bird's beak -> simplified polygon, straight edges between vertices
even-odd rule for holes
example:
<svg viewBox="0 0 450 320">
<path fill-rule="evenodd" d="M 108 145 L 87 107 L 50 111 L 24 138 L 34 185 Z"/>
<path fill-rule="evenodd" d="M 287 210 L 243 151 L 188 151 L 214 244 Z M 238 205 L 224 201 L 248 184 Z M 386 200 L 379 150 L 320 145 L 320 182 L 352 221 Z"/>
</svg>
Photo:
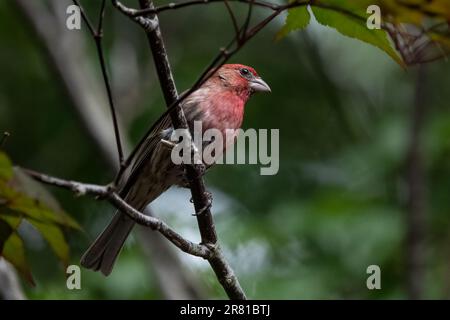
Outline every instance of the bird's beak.
<svg viewBox="0 0 450 320">
<path fill-rule="evenodd" d="M 254 90 L 256 92 L 271 92 L 271 90 L 268 84 L 263 80 L 259 77 L 256 78 L 250 81 L 250 88 Z"/>
</svg>

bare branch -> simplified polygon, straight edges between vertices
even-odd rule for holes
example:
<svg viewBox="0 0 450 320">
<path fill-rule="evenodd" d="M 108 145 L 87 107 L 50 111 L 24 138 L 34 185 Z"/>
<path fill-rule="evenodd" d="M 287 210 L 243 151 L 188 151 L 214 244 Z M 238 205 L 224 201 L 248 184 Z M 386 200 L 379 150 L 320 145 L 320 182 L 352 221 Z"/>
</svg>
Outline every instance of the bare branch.
<svg viewBox="0 0 450 320">
<path fill-rule="evenodd" d="M 244 44 L 256 35 L 262 29 L 283 11 L 294 6 L 307 5 L 307 2 L 302 2 L 278 6 L 273 13 L 249 30 L 244 29 L 243 38 L 239 39 L 238 33 L 228 45 L 220 50 L 220 52 L 191 88 L 180 97 L 178 96 L 159 25 L 158 17 L 152 13 L 141 18 L 151 21 L 153 28 L 146 27 L 150 22 L 140 23 L 145 30 L 152 51 L 155 64 L 168 109 L 165 113 L 170 113 L 174 127 L 188 129 L 187 122 L 180 104 L 185 99 L 197 89 L 223 65 L 228 59 L 242 48 Z M 210 209 L 211 203 L 203 181 L 201 165 L 186 165 L 186 174 L 190 187 L 202 241 L 206 245 L 213 247 L 216 254 L 214 259 L 208 259 L 219 280 L 230 298 L 235 299 L 246 299 L 245 294 L 231 268 L 224 259 L 217 241 L 217 236 L 214 223 Z M 125 7 L 116 0 L 112 0 L 114 6 L 127 16 L 136 21 L 137 10 Z M 151 13 L 154 8 L 153 2 L 147 0 L 139 0 L 141 9 Z M 140 149 L 145 140 L 145 136 L 134 150 L 124 165 L 124 169 L 128 166 L 135 153 Z M 119 172 L 116 180 L 120 178 L 123 172 Z M 251 10 L 247 18 L 251 15 Z"/>
<path fill-rule="evenodd" d="M 229 0 L 224 0 L 224 3 L 226 7 L 232 21 L 233 26 L 235 31 L 235 34 L 239 36 L 239 28 L 236 17 L 229 3 Z"/>
<path fill-rule="evenodd" d="M 140 10 L 133 9 L 127 7 L 117 0 L 112 0 L 112 3 L 114 7 L 115 7 L 121 12 L 125 15 L 129 17 L 134 21 L 137 23 L 146 30 L 150 31 L 155 28 L 154 20 L 141 17 L 147 13 L 141 14 L 139 14 Z"/>
<path fill-rule="evenodd" d="M 113 121 L 116 142 L 119 160 L 120 167 L 122 167 L 124 162 L 124 157 L 122 145 L 119 128 L 116 111 L 112 94 L 111 86 L 106 68 L 106 65 L 103 52 L 103 48 L 101 39 L 101 35 L 100 35 L 94 39 L 96 39 L 96 46 L 99 59 L 101 67 L 102 73 L 108 97 L 108 100 Z"/>
<path fill-rule="evenodd" d="M 108 201 L 119 210 L 127 215 L 138 224 L 148 227 L 160 233 L 181 250 L 192 255 L 208 259 L 214 254 L 209 248 L 202 244 L 196 244 L 186 239 L 171 228 L 163 221 L 155 217 L 146 215 L 135 209 L 131 206 L 117 194 L 112 186 L 103 186 L 62 179 L 27 169 L 22 169 L 29 175 L 36 180 L 45 184 L 62 188 L 72 191 L 76 196 L 84 196 L 89 195 L 97 198 L 104 199 Z"/>
<path fill-rule="evenodd" d="M 59 80 L 62 89 L 72 102 L 70 105 L 78 116 L 78 120 L 92 141 L 97 145 L 99 153 L 107 165 L 106 171 L 117 171 L 117 162 L 113 160 L 117 154 L 114 137 L 111 137 L 108 119 L 107 99 L 102 94 L 90 65 L 86 64 L 87 60 L 83 39 L 80 34 L 75 35 L 64 28 L 57 28 L 58 24 L 65 21 L 57 21 L 57 16 L 50 14 L 42 2 L 23 0 L 17 0 L 15 4 L 24 17 L 24 27 L 28 26 L 34 37 L 38 39 L 45 58 L 43 62 L 47 62 L 50 69 Z M 164 297 L 174 299 L 202 299 L 204 295 L 202 286 L 196 285 L 198 279 L 178 258 L 178 249 L 170 244 L 158 233 L 148 232 L 147 227 L 141 227 L 149 235 L 140 242 L 143 248 L 152 254 L 151 263 L 154 267 L 154 271 L 158 274 L 158 282 Z M 68 4 L 62 0 L 52 0 L 51 5 L 61 5 L 65 8 Z M 148 206 L 143 213 L 147 215 L 154 215 Z M 126 138 L 124 144 L 124 151 L 129 150 Z M 71 46 L 61 45 L 70 39 Z M 61 29 L 61 33 L 54 31 Z M 166 266 L 171 265 L 169 270 Z"/>
<path fill-rule="evenodd" d="M 248 9 L 247 16 L 242 28 L 242 32 L 239 38 L 245 38 L 250 22 L 253 10 L 254 2 L 254 0 L 250 0 L 248 7 Z"/>
</svg>

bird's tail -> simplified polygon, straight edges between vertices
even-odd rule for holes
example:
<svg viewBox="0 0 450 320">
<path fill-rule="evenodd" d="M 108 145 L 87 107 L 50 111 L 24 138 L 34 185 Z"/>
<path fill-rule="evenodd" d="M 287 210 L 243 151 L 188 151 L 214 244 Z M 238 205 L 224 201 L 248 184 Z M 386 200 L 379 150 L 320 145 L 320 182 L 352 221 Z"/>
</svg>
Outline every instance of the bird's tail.
<svg viewBox="0 0 450 320">
<path fill-rule="evenodd" d="M 134 225 L 134 221 L 129 218 L 125 215 L 117 211 L 110 223 L 83 255 L 80 262 L 83 267 L 97 271 L 101 271 L 106 276 L 110 274 L 116 259 L 120 252 L 128 236 Z"/>
</svg>

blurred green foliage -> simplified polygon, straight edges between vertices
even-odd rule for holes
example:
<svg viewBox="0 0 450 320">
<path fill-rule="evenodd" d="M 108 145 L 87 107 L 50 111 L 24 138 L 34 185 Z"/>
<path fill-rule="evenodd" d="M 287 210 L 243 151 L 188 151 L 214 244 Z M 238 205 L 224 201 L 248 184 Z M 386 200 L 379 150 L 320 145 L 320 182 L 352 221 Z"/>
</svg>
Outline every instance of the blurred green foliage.
<svg viewBox="0 0 450 320">
<path fill-rule="evenodd" d="M 22 238 L 19 233 L 19 228 L 25 223 L 32 225 L 42 236 L 46 240 L 53 251 L 60 261 L 67 265 L 69 258 L 69 248 L 63 233 L 62 228 L 66 227 L 78 230 L 82 230 L 75 220 L 62 211 L 57 201 L 39 184 L 30 178 L 22 169 L 13 167 L 11 161 L 4 153 L 0 151 L 0 225 L 1 231 L 0 250 L 1 256 L 11 263 L 23 276 L 31 285 L 35 285 L 30 268 L 26 258 L 25 247 Z"/>
<path fill-rule="evenodd" d="M 221 190 L 234 200 L 234 204 L 216 218 L 220 240 L 250 298 L 406 298 L 407 294 L 405 235 L 406 231 L 406 187 L 405 171 L 416 76 L 415 68 L 405 71 L 386 55 L 367 44 L 343 37 L 313 21 L 306 31 L 291 34 L 280 42 L 273 41 L 284 20 L 281 16 L 234 57 L 233 61 L 253 66 L 271 86 L 273 94 L 254 96 L 247 106 L 244 128 L 280 128 L 280 170 L 276 176 L 260 176 L 258 165 L 217 166 L 207 175 L 207 184 Z M 0 131 L 7 130 L 12 134 L 4 148 L 16 164 L 71 179 L 104 183 L 113 177 L 75 115 L 37 40 L 9 0 L 0 3 L 0 35 L 3 42 L 0 58 Z M 421 139 L 425 158 L 427 214 L 426 235 L 426 279 L 424 296 L 428 298 L 450 298 L 450 242 L 449 231 L 450 152 L 449 65 L 445 60 L 427 66 L 425 127 Z M 36 288 L 24 286 L 30 298 L 51 299 L 163 298 L 140 247 L 133 241 L 122 253 L 112 275 L 108 278 L 83 270 L 82 291 L 68 291 L 65 285 L 65 271 L 33 232 L 25 232 L 24 237 L 31 250 L 27 254 L 34 273 Z M 179 91 L 188 88 L 233 32 L 229 19 L 220 5 L 208 5 L 160 14 L 162 27 Z M 105 24 L 105 44 L 110 70 L 117 35 L 128 38 L 137 54 L 139 70 L 150 81 L 142 88 L 130 119 L 128 110 L 121 110 L 121 116 L 129 118 L 129 134 L 135 142 L 165 108 L 144 36 L 138 28 L 108 7 Z M 76 198 L 64 191 L 51 189 L 62 205 L 85 229 L 87 233 L 71 232 L 67 234 L 71 252 L 71 263 L 76 263 L 91 240 L 105 225 L 113 210 L 108 205 L 85 198 Z M 209 290 L 208 297 L 226 297 L 205 263 L 189 266 L 200 274 L 204 286 Z M 382 269 L 382 289 L 370 291 L 366 288 L 367 266 L 377 264 Z M 92 41 L 88 51 L 93 66 L 98 66 Z M 96 12 L 97 4 L 90 2 L 85 4 L 88 12 Z M 240 18 L 245 17 L 246 9 L 236 4 Z M 256 16 L 265 12 L 257 9 Z"/>
</svg>

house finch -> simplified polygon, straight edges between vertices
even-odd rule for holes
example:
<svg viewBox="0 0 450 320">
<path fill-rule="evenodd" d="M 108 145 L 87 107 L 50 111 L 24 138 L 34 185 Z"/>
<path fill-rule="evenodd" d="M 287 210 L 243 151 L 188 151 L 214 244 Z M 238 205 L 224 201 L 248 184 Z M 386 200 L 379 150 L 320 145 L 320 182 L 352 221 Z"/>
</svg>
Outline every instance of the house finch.
<svg viewBox="0 0 450 320">
<path fill-rule="evenodd" d="M 226 131 L 239 129 L 242 123 L 245 104 L 254 92 L 270 92 L 269 86 L 261 79 L 253 68 L 238 64 L 226 64 L 217 70 L 200 88 L 195 91 L 181 103 L 190 128 L 194 121 L 201 121 L 203 131 L 214 128 L 225 134 Z M 175 165 L 171 159 L 171 151 L 160 141 L 164 139 L 169 140 L 173 129 L 169 115 L 165 114 L 156 122 L 140 148 L 135 154 L 127 172 L 118 184 L 118 192 L 125 201 L 136 209 L 142 211 L 148 204 L 173 185 L 185 186 L 184 171 L 182 165 Z M 96 271 L 100 270 L 105 275 L 110 275 L 113 265 L 122 247 L 134 224 L 133 220 L 123 213 L 117 212 L 110 223 L 84 254 L 81 259 L 81 265 Z"/>
</svg>

